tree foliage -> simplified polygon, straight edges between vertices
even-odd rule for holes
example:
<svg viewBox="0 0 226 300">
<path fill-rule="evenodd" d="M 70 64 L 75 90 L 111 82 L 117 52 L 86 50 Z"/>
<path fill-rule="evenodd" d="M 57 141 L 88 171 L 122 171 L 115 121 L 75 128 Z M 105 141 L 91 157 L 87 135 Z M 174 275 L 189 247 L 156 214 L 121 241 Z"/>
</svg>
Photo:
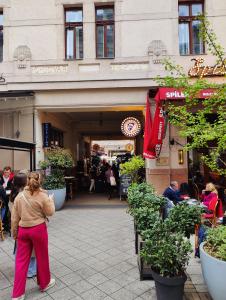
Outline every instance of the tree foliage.
<svg viewBox="0 0 226 300">
<path fill-rule="evenodd" d="M 185 72 L 181 66 L 176 64 L 169 59 L 165 59 L 163 63 L 168 74 L 165 78 L 156 77 L 156 80 L 160 86 L 182 89 L 185 95 L 185 100 L 183 105 L 176 105 L 171 102 L 168 106 L 169 119 L 172 124 L 179 128 L 181 136 L 187 138 L 188 142 L 185 147 L 185 150 L 198 149 L 202 152 L 202 159 L 205 163 L 212 171 L 216 171 L 220 174 L 226 174 L 226 164 L 222 158 L 226 153 L 226 83 L 215 84 L 206 79 L 201 78 L 191 79 Z M 225 67 L 226 60 L 224 56 L 225 52 L 221 45 L 217 41 L 216 35 L 210 26 L 208 19 L 204 16 L 200 16 L 201 24 L 201 35 L 207 46 L 208 51 L 216 57 L 216 63 Z M 198 96 L 201 90 L 210 88 L 214 90 L 214 94 L 210 97 L 200 101 Z M 214 114 L 214 119 L 210 117 Z"/>
</svg>

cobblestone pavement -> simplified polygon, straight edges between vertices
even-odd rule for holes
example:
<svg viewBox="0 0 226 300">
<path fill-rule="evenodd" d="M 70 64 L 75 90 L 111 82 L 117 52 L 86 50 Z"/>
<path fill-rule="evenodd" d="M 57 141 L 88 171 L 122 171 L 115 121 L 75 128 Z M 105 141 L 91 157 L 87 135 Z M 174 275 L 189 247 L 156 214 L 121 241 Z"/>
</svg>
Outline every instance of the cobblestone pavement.
<svg viewBox="0 0 226 300">
<path fill-rule="evenodd" d="M 51 268 L 52 276 L 56 278 L 56 285 L 45 293 L 41 293 L 38 289 L 35 279 L 28 279 L 26 289 L 26 300 L 30 299 L 34 300 L 38 299 L 47 300 L 51 299 L 60 300 L 66 300 L 70 299 L 79 300 L 97 300 L 101 299 L 110 300 L 130 300 L 134 299 L 139 300 L 152 300 L 156 299 L 156 295 L 153 281 L 140 281 L 137 265 L 137 258 L 134 252 L 134 245 L 133 222 L 131 218 L 126 212 L 126 207 L 125 202 L 114 200 L 109 201 L 101 196 L 92 195 L 87 202 L 83 199 L 79 203 L 75 200 L 70 202 L 50 220 L 49 227 L 49 247 Z M 0 241 L 0 300 L 11 299 L 10 296 L 13 280 L 14 265 L 13 248 L 13 242 L 11 238 L 7 237 L 5 241 Z M 200 264 L 198 259 L 191 259 L 188 271 L 190 278 L 186 283 L 185 294 L 185 299 L 210 299 L 203 281 L 200 268 Z"/>
</svg>

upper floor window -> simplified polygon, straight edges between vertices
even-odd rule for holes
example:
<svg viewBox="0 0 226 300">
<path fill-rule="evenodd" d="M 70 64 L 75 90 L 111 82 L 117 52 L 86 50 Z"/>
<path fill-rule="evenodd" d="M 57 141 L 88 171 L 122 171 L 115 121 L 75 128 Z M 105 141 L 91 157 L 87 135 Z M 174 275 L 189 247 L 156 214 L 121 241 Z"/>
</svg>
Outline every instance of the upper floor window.
<svg viewBox="0 0 226 300">
<path fill-rule="evenodd" d="M 204 6 L 203 1 L 185 1 L 181 0 L 179 3 L 179 49 L 181 55 L 198 54 L 204 54 L 204 44 L 202 39 L 200 36 L 200 26 L 201 22 L 197 19 L 198 15 L 202 15 L 204 10 L 203 7 Z"/>
<path fill-rule="evenodd" d="M 65 53 L 66 59 L 83 59 L 83 12 L 82 8 L 66 8 L 65 11 Z"/>
<path fill-rule="evenodd" d="M 114 11 L 114 7 L 112 6 L 97 6 L 96 9 L 96 57 L 99 58 L 114 58 L 115 54 L 115 40 L 114 35 L 115 37 L 114 31 L 115 33 Z"/>
<path fill-rule="evenodd" d="M 4 12 L 0 11 L 0 62 L 4 61 L 3 60 L 3 13 Z"/>
</svg>

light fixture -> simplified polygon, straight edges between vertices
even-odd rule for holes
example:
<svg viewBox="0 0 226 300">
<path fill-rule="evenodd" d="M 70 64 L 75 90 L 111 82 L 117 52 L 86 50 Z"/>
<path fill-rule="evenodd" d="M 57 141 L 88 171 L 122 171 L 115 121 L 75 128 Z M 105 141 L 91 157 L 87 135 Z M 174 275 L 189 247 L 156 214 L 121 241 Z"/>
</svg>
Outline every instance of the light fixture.
<svg viewBox="0 0 226 300">
<path fill-rule="evenodd" d="M 178 162 L 179 164 L 183 164 L 184 162 L 184 153 L 183 149 L 179 149 L 178 152 Z"/>
</svg>

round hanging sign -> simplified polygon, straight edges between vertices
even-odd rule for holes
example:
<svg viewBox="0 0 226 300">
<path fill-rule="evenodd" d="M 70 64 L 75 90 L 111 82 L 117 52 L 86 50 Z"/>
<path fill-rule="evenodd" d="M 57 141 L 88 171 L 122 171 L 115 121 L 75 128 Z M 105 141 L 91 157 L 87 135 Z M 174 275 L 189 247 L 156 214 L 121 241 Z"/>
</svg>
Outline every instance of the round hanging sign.
<svg viewBox="0 0 226 300">
<path fill-rule="evenodd" d="M 139 120 L 133 117 L 129 117 L 125 119 L 124 119 L 121 125 L 121 130 L 124 135 L 128 137 L 134 137 L 138 135 L 140 133 L 141 129 L 141 124 Z"/>
</svg>

